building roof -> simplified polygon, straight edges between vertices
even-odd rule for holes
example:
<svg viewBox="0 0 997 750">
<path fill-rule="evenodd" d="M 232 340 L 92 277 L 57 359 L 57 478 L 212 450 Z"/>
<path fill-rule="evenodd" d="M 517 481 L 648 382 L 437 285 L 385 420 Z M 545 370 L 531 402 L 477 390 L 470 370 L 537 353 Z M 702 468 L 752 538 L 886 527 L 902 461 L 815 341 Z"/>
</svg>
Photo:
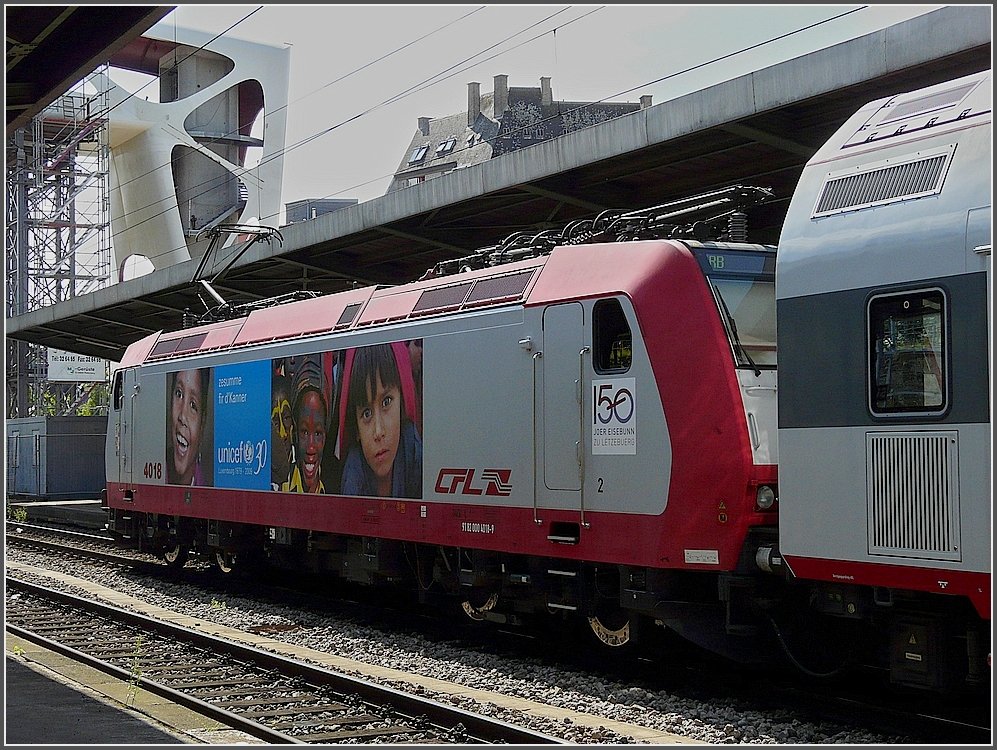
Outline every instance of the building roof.
<svg viewBox="0 0 997 750">
<path fill-rule="evenodd" d="M 487 161 L 492 157 L 492 142 L 498 131 L 498 124 L 491 115 L 492 107 L 492 96 L 482 96 L 482 112 L 476 119 L 474 125 L 468 125 L 466 111 L 435 119 L 423 118 L 423 124 L 428 133 L 417 128 L 400 162 L 388 192 L 405 187 L 407 178 L 430 174 L 440 174 Z"/>
<path fill-rule="evenodd" d="M 468 84 L 468 110 L 438 118 L 422 118 L 400 162 L 387 192 L 392 192 L 428 178 L 484 162 L 492 158 L 633 112 L 650 105 L 650 97 L 642 97 L 641 103 L 558 101 L 553 99 L 549 78 L 542 77 L 538 87 L 507 86 L 507 75 L 495 76 L 493 92 L 481 94 L 477 82 Z"/>
</svg>

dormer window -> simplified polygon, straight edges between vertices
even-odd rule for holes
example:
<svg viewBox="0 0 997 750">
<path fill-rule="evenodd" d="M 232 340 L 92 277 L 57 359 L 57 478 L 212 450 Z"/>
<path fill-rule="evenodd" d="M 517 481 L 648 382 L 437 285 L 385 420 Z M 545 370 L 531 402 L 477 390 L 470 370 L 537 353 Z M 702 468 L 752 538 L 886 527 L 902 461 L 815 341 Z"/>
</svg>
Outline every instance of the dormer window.
<svg viewBox="0 0 997 750">
<path fill-rule="evenodd" d="M 456 143 L 456 138 L 454 137 L 440 143 L 437 147 L 435 153 L 437 157 L 447 154 L 454 150 Z"/>
<path fill-rule="evenodd" d="M 418 162 L 424 159 L 429 149 L 429 144 L 424 144 L 413 149 L 409 156 L 408 163 L 411 164 Z"/>
</svg>

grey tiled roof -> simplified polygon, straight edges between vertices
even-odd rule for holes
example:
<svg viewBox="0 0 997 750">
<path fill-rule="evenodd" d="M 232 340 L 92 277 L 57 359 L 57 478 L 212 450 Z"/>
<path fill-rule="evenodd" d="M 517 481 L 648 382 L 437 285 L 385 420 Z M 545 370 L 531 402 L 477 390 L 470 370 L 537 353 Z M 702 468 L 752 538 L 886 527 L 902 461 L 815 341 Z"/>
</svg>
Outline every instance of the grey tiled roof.
<svg viewBox="0 0 997 750">
<path fill-rule="evenodd" d="M 473 124 L 468 126 L 467 111 L 429 120 L 427 135 L 417 128 L 401 160 L 387 192 L 403 188 L 410 178 L 422 176 L 430 177 L 484 162 L 496 156 L 639 110 L 639 103 L 604 103 L 553 101 L 547 105 L 542 104 L 542 93 L 540 87 L 508 87 L 508 106 L 499 118 L 494 118 L 494 93 L 483 93 L 480 97 L 480 113 Z"/>
<path fill-rule="evenodd" d="M 430 120 L 428 136 L 417 129 L 402 157 L 389 191 L 405 186 L 405 180 L 412 176 L 443 170 L 448 171 L 457 168 L 462 168 L 486 161 L 491 158 L 493 151 L 490 141 L 498 134 L 499 124 L 492 118 L 493 98 L 491 94 L 481 96 L 481 111 L 472 127 L 467 124 L 467 113 L 463 112 Z M 414 162 L 409 162 L 414 150 L 427 146 L 424 158 Z M 437 148 L 451 140 L 455 141 L 453 148 L 437 156 Z"/>
</svg>

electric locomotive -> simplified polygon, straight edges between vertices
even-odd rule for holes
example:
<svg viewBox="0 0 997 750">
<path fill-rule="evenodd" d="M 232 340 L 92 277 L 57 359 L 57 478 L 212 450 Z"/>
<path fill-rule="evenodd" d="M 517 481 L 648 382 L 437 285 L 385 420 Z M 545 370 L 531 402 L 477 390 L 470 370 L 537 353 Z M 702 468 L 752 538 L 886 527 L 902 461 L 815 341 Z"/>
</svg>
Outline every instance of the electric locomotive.
<svg viewBox="0 0 997 750">
<path fill-rule="evenodd" d="M 472 619 L 512 622 L 537 615 L 585 618 L 603 643 L 626 645 L 639 621 L 656 621 L 711 649 L 737 657 L 757 653 L 752 599 L 773 582 L 758 574 L 756 555 L 770 560 L 777 543 L 775 249 L 744 241 L 746 212 L 770 191 L 738 186 L 639 212 L 613 212 L 540 236 L 514 236 L 501 245 L 437 267 L 422 280 L 390 288 L 364 288 L 241 313 L 178 331 L 157 333 L 131 345 L 114 376 L 107 454 L 110 531 L 179 565 L 193 552 L 216 559 L 223 571 L 251 561 L 321 572 L 362 583 L 402 582 L 456 599 Z"/>
</svg>

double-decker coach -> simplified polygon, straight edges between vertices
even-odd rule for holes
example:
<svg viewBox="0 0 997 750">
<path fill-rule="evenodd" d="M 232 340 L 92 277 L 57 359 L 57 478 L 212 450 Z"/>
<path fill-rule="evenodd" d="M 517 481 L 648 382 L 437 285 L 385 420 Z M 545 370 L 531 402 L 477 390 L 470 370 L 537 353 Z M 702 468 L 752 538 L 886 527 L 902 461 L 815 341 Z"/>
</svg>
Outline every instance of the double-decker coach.
<svg viewBox="0 0 997 750">
<path fill-rule="evenodd" d="M 964 678 L 988 679 L 991 603 L 992 498 L 991 485 L 991 200 L 992 86 L 990 70 L 931 87 L 871 102 L 854 114 L 807 164 L 791 202 L 780 240 L 776 277 L 779 345 L 780 551 L 795 578 L 815 581 L 817 608 L 833 617 L 879 623 L 886 636 L 891 677 L 899 683 L 936 687 Z"/>
</svg>

